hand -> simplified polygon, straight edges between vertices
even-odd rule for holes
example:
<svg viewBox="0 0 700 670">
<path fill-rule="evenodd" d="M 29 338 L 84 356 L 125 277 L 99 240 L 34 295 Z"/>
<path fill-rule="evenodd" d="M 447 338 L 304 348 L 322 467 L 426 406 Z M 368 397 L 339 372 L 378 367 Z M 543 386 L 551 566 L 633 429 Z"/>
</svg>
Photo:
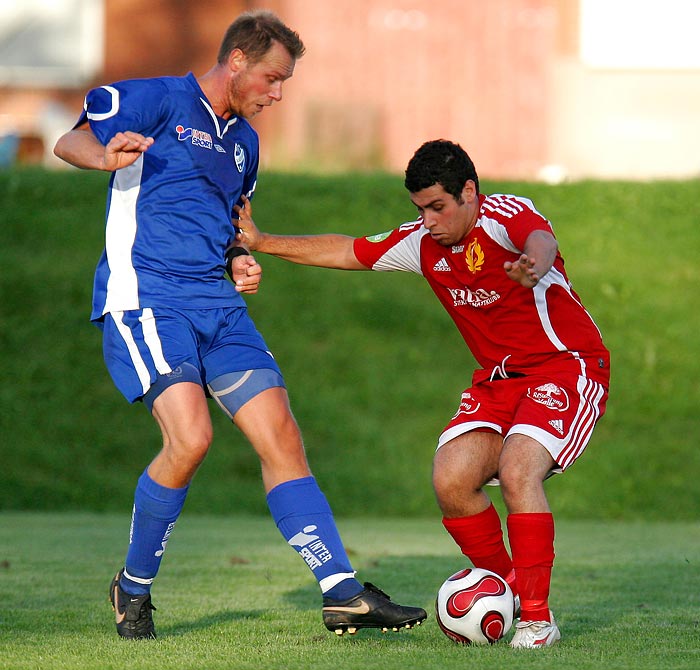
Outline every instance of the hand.
<svg viewBox="0 0 700 670">
<path fill-rule="evenodd" d="M 146 137 L 138 133 L 130 131 L 116 133 L 104 148 L 103 169 L 109 171 L 114 171 L 118 169 L 126 167 L 134 163 L 154 142 L 153 137 Z"/>
<path fill-rule="evenodd" d="M 506 261 L 504 264 L 504 270 L 509 278 L 527 288 L 534 288 L 541 278 L 535 270 L 535 260 L 527 255 L 523 253 L 516 262 Z"/>
<path fill-rule="evenodd" d="M 234 210 L 238 216 L 238 221 L 237 226 L 240 232 L 236 235 L 236 239 L 252 251 L 257 249 L 261 236 L 260 232 L 252 218 L 252 206 L 249 200 L 245 196 L 240 196 L 244 206 L 235 205 Z"/>
<path fill-rule="evenodd" d="M 249 255 L 241 255 L 233 258 L 232 265 L 232 277 L 237 293 L 253 294 L 257 293 L 261 279 L 262 269 L 253 256 Z"/>
</svg>

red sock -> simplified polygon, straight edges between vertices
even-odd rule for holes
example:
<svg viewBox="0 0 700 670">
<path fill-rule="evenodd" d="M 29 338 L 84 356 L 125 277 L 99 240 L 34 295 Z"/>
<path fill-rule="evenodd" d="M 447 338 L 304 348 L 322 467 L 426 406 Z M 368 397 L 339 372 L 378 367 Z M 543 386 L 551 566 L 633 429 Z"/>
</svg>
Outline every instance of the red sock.
<svg viewBox="0 0 700 670">
<path fill-rule="evenodd" d="M 501 522 L 497 512 L 492 503 L 486 510 L 478 514 L 459 518 L 443 518 L 443 525 L 459 547 L 463 554 L 469 558 L 474 567 L 486 569 L 496 573 L 508 581 L 515 593 L 512 571 L 513 567 L 512 562 L 504 543 Z"/>
<path fill-rule="evenodd" d="M 554 558 L 554 525 L 552 513 L 524 513 L 508 515 L 507 526 L 517 587 L 521 600 L 521 621 L 551 621 L 548 602 L 552 569 Z"/>
</svg>

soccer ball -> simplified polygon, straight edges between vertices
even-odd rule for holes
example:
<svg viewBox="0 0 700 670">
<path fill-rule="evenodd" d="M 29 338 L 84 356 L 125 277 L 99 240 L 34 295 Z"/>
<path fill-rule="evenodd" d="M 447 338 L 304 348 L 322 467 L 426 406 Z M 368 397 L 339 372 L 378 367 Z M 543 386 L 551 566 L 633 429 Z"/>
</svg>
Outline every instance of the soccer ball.
<svg viewBox="0 0 700 670">
<path fill-rule="evenodd" d="M 493 644 L 504 636 L 511 628 L 513 620 L 514 598 L 509 585 L 498 575 L 485 569 L 467 568 L 449 577 L 439 589 L 436 602 L 436 617 L 441 630 L 453 641 L 463 644 Z"/>
</svg>

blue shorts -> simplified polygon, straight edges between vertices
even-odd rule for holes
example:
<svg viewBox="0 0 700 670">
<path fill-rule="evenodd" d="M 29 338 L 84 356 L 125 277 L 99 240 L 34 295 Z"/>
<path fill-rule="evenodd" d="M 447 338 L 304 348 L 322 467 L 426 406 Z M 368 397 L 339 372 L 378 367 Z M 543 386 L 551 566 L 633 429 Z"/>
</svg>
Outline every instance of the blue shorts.
<svg viewBox="0 0 700 670">
<path fill-rule="evenodd" d="M 213 380 L 233 372 L 263 369 L 272 370 L 283 384 L 280 370 L 265 342 L 250 318 L 245 307 L 231 308 L 199 309 L 188 310 L 153 308 L 108 313 L 97 325 L 103 330 L 103 352 L 106 365 L 117 388 L 131 402 L 141 400 L 158 378 L 171 373 L 184 364 L 186 369 L 199 371 L 199 380 L 189 379 L 185 381 L 198 381 L 205 388 Z"/>
</svg>

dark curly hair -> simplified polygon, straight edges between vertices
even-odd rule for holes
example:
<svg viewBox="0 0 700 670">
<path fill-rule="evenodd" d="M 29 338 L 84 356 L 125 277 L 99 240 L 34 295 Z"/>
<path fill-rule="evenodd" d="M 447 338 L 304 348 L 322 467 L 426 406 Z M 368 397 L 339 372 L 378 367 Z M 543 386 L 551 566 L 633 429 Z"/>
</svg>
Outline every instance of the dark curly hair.
<svg viewBox="0 0 700 670">
<path fill-rule="evenodd" d="M 285 47 L 288 52 L 295 60 L 301 58 L 305 51 L 305 47 L 298 34 L 283 23 L 274 13 L 265 10 L 244 12 L 228 27 L 221 44 L 217 59 L 219 64 L 224 63 L 234 49 L 238 48 L 253 62 L 257 62 L 262 59 L 272 46 L 273 41 L 277 41 Z"/>
<path fill-rule="evenodd" d="M 409 193 L 415 193 L 436 184 L 441 184 L 445 191 L 453 196 L 456 200 L 460 199 L 465 184 L 469 179 L 475 182 L 477 195 L 479 191 L 479 182 L 477 173 L 473 162 L 460 145 L 446 140 L 441 139 L 426 142 L 417 150 L 409 162 L 405 172 L 405 179 L 404 184 Z"/>
</svg>

